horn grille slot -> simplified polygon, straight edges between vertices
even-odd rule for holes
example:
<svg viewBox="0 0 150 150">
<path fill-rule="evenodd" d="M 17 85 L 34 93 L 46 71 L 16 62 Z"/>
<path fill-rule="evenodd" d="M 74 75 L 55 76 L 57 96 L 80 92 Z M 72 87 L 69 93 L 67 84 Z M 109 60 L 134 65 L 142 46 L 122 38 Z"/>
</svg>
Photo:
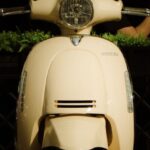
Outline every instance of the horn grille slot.
<svg viewBox="0 0 150 150">
<path fill-rule="evenodd" d="M 96 100 L 56 100 L 55 103 L 57 108 L 95 108 L 96 106 Z"/>
</svg>

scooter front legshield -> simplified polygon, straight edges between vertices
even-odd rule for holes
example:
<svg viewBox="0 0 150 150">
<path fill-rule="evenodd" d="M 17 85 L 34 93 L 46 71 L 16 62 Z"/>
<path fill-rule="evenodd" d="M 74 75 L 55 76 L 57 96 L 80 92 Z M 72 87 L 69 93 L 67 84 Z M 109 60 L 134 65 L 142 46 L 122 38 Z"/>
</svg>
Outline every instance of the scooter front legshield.
<svg viewBox="0 0 150 150">
<path fill-rule="evenodd" d="M 48 117 L 45 121 L 45 127 L 43 139 L 42 148 L 51 147 L 51 146 L 55 147 L 59 147 L 60 149 L 69 150 L 89 150 L 97 147 L 104 148 L 108 148 L 107 138 L 106 129 L 106 125 L 105 118 L 101 117 L 94 117 L 88 116 L 82 115 L 84 116 L 73 115 L 69 115 L 71 116 L 64 116 L 53 118 Z"/>
</svg>

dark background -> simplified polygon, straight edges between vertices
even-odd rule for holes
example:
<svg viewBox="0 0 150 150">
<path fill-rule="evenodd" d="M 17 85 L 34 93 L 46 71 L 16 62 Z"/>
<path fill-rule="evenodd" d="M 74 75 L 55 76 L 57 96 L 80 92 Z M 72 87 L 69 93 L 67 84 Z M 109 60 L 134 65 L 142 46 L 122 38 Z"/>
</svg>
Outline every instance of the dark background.
<svg viewBox="0 0 150 150">
<path fill-rule="evenodd" d="M 134 150 L 150 150 L 150 122 L 149 118 L 150 112 L 150 47 L 144 48 L 138 48 L 122 47 L 121 49 L 127 61 L 130 71 L 134 89 L 134 93 L 135 99 L 134 98 L 135 116 L 135 146 Z M 0 150 L 14 150 L 14 140 L 16 131 L 15 120 L 16 114 L 17 90 L 18 84 L 20 77 L 21 70 L 24 62 L 27 55 L 26 53 L 18 54 L 8 54 L 0 53 Z M 30 20 L 30 15 L 17 15 L 19 16 L 0 17 L 0 32 L 4 30 L 8 31 L 9 30 L 18 30 L 22 31 L 34 29 L 41 29 L 47 31 L 51 31 L 55 34 L 59 34 L 59 29 L 55 25 L 42 21 L 36 21 Z M 0 8 L 5 7 L 25 6 L 28 7 L 28 0 L 0 0 Z M 124 0 L 125 6 L 142 7 L 150 7 L 150 0 Z M 103 24 L 103 28 L 99 25 L 96 29 L 98 30 L 102 28 L 103 30 L 100 30 L 100 32 L 110 32 L 115 33 L 118 27 L 112 29 L 107 24 Z M 143 19 L 143 17 L 128 16 L 129 21 L 135 26 L 140 23 Z"/>
</svg>

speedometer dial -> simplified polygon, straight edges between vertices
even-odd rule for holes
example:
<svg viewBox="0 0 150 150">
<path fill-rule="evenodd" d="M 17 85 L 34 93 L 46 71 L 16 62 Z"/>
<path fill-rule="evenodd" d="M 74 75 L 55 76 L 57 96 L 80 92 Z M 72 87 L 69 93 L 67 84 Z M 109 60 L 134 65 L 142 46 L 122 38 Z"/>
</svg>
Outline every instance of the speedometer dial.
<svg viewBox="0 0 150 150">
<path fill-rule="evenodd" d="M 61 19 L 64 24 L 71 28 L 77 29 L 81 28 L 85 26 L 92 20 L 93 16 L 93 6 L 91 0 L 62 0 L 60 8 L 60 17 Z"/>
</svg>

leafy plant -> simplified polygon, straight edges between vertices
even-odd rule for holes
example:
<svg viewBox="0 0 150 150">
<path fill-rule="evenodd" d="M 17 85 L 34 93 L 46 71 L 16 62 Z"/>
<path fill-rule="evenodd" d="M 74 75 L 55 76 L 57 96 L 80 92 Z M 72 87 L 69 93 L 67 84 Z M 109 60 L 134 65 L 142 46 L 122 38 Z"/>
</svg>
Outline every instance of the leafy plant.
<svg viewBox="0 0 150 150">
<path fill-rule="evenodd" d="M 0 34 L 0 51 L 13 52 L 22 52 L 24 50 L 31 48 L 31 47 L 39 42 L 40 42 L 49 38 L 52 37 L 51 33 L 50 32 L 46 33 L 43 31 L 37 30 L 35 31 L 26 31 L 22 33 L 23 32 L 18 31 L 14 32 L 16 31 L 2 31 Z"/>
<path fill-rule="evenodd" d="M 150 39 L 148 38 L 142 37 L 144 36 L 135 37 L 129 36 L 119 33 L 115 35 L 109 33 L 105 33 L 101 36 L 104 38 L 110 41 L 115 43 L 119 46 L 123 46 L 134 47 L 145 47 L 150 46 Z"/>
<path fill-rule="evenodd" d="M 8 31 L 10 32 L 2 31 L 4 32 L 0 33 L 0 51 L 5 50 L 3 51 L 13 52 L 15 47 L 16 48 L 18 49 L 18 42 L 20 38 L 20 34 L 19 36 L 16 32 Z"/>
</svg>

